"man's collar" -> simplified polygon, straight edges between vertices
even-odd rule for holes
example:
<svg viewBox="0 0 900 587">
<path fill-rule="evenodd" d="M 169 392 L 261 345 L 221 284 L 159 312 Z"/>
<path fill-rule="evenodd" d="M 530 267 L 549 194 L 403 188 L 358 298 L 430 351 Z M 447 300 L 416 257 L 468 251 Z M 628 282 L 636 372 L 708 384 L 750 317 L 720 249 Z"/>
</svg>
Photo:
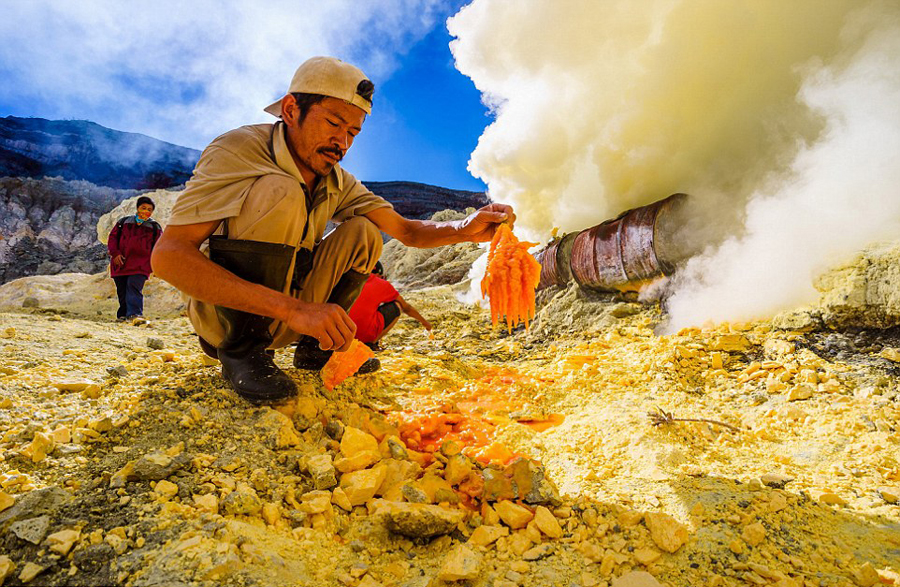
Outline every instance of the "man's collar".
<svg viewBox="0 0 900 587">
<path fill-rule="evenodd" d="M 276 165 L 293 177 L 299 181 L 302 185 L 306 186 L 306 183 L 301 174 L 294 160 L 287 143 L 286 129 L 285 125 L 281 120 L 275 123 L 273 130 L 272 145 Z M 342 175 L 339 164 L 336 164 L 331 172 L 324 179 L 327 186 L 335 185 L 338 191 L 343 190 L 342 181 Z"/>
</svg>

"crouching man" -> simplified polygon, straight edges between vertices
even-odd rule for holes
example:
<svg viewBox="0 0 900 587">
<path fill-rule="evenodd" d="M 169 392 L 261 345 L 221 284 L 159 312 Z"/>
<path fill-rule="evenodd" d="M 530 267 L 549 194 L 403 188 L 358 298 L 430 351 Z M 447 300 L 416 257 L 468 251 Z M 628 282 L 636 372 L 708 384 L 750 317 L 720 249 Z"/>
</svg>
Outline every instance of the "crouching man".
<svg viewBox="0 0 900 587">
<path fill-rule="evenodd" d="M 184 192 L 179 197 L 167 227 L 152 253 L 153 272 L 186 294 L 188 313 L 204 351 L 222 362 L 222 373 L 239 395 L 256 404 L 287 399 L 296 393 L 295 383 L 273 363 L 271 350 L 297 342 L 293 363 L 297 369 L 320 370 L 333 351 L 346 351 L 355 335 L 355 325 L 347 314 L 382 252 L 381 231 L 409 246 L 425 248 L 463 242 L 488 242 L 498 224 L 515 218 L 511 207 L 494 203 L 457 222 L 437 222 L 405 219 L 394 211 L 389 203 L 372 193 L 339 165 L 371 110 L 374 85 L 358 68 L 332 57 L 315 57 L 298 67 L 285 97 L 264 109 L 280 119 L 275 123 L 240 127 L 217 138 L 205 149 Z M 327 220 L 334 220 L 339 226 L 324 239 Z M 362 370 L 370 373 L 379 367 L 373 358 Z"/>
</svg>

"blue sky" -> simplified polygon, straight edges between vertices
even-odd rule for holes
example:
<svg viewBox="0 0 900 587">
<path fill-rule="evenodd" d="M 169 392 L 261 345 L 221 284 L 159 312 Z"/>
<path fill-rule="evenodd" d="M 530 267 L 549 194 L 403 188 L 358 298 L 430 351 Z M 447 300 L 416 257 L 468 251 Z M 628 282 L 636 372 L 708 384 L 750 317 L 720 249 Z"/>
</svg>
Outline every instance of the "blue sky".
<svg viewBox="0 0 900 587">
<path fill-rule="evenodd" d="M 484 184 L 467 172 L 467 161 L 490 117 L 471 81 L 455 69 L 445 20 L 465 4 L 465 0 L 381 0 L 377 2 L 281 0 L 253 3 L 204 0 L 188 3 L 164 0 L 152 4 L 98 0 L 71 2 L 1 0 L 4 14 L 0 28 L 0 115 L 34 116 L 52 119 L 86 119 L 119 130 L 141 133 L 200 150 L 217 135 L 239 125 L 272 121 L 261 109 L 284 92 L 296 66 L 312 55 L 333 55 L 359 65 L 376 83 L 375 107 L 343 165 L 361 179 L 373 181 L 409 180 L 459 189 L 484 190 Z"/>
</svg>

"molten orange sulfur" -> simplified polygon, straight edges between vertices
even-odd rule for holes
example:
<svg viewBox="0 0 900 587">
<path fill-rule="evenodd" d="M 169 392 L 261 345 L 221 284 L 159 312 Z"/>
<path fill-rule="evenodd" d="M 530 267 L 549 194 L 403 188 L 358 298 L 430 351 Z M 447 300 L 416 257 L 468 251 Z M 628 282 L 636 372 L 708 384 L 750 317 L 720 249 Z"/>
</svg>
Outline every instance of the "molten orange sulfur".
<svg viewBox="0 0 900 587">
<path fill-rule="evenodd" d="M 351 344 L 348 350 L 344 352 L 334 352 L 320 373 L 325 387 L 330 391 L 344 380 L 357 372 L 365 361 L 374 356 L 373 351 L 366 345 L 358 340 L 354 339 Z"/>
<path fill-rule="evenodd" d="M 495 328 L 501 317 L 505 315 L 507 327 L 509 332 L 523 321 L 527 327 L 535 312 L 535 291 L 540 278 L 541 264 L 527 252 L 535 243 L 521 242 L 517 239 L 508 225 L 502 223 L 497 229 L 491 242 L 486 273 L 481 283 L 482 295 L 490 298 L 492 323 Z"/>
</svg>

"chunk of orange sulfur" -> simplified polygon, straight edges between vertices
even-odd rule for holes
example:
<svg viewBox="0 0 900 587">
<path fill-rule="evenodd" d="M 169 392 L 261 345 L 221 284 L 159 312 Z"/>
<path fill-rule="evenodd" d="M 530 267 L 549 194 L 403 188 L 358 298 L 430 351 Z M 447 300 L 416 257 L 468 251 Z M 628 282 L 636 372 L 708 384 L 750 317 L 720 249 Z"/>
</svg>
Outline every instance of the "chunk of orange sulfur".
<svg viewBox="0 0 900 587">
<path fill-rule="evenodd" d="M 348 350 L 344 352 L 334 352 L 321 371 L 321 376 L 325 387 L 330 391 L 347 378 L 356 373 L 365 361 L 374 356 L 373 351 L 366 345 L 358 340 L 354 339 L 351 344 Z"/>
<path fill-rule="evenodd" d="M 482 295 L 490 298 L 492 324 L 496 327 L 501 317 L 505 316 L 508 332 L 523 322 L 527 328 L 535 313 L 535 290 L 540 279 L 541 264 L 527 251 L 535 243 L 521 242 L 517 239 L 508 225 L 502 224 L 497 228 L 491 243 L 485 275 L 481 283 Z"/>
</svg>

